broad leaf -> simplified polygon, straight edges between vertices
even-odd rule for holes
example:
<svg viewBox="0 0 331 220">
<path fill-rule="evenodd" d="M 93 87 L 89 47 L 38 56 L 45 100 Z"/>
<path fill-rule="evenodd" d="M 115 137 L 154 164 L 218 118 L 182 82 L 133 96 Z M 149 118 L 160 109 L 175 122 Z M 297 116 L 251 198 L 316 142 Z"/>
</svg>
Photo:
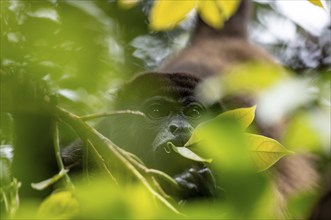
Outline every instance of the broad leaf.
<svg viewBox="0 0 331 220">
<path fill-rule="evenodd" d="M 307 0 L 310 2 L 315 5 L 323 8 L 323 4 L 322 4 L 321 0 Z"/>
<path fill-rule="evenodd" d="M 200 1 L 198 6 L 198 10 L 200 15 L 203 20 L 211 26 L 215 28 L 221 28 L 223 25 L 224 21 L 224 17 L 221 10 L 220 9 L 215 1 Z"/>
<path fill-rule="evenodd" d="M 220 78 L 220 81 L 224 87 L 226 94 L 241 93 L 246 91 L 253 92 L 259 92 L 271 87 L 287 76 L 287 74 L 283 68 L 277 65 L 272 64 L 250 63 L 252 64 L 247 64 L 239 66 L 231 71 L 227 74 Z"/>
<path fill-rule="evenodd" d="M 312 152 L 316 152 L 320 151 L 323 144 L 321 137 L 321 132 L 316 130 L 316 129 L 312 123 L 311 115 L 304 112 L 295 115 L 290 122 L 289 122 L 284 135 L 283 142 L 286 146 L 292 149 L 301 148 Z"/>
<path fill-rule="evenodd" d="M 61 191 L 52 194 L 43 201 L 39 209 L 38 214 L 39 217 L 48 218 L 55 218 L 60 219 L 74 217 L 74 216 L 79 214 L 79 206 L 78 202 L 70 191 Z"/>
<path fill-rule="evenodd" d="M 167 30 L 173 28 L 186 17 L 189 12 L 196 7 L 197 1 L 193 0 L 179 1 L 162 1 L 158 0 L 160 1 L 155 1 L 152 9 L 150 13 L 150 27 L 155 30 Z"/>
<path fill-rule="evenodd" d="M 206 162 L 211 163 L 212 161 L 212 159 L 206 159 L 202 158 L 193 152 L 189 149 L 185 147 L 178 147 L 173 144 L 174 143 L 169 142 L 168 145 L 170 145 L 172 147 L 173 151 L 188 159 L 189 159 L 200 162 Z"/>
<path fill-rule="evenodd" d="M 268 138 L 264 136 L 252 134 L 247 134 L 249 147 L 252 153 L 253 159 L 256 164 L 259 171 L 263 171 L 267 169 L 277 162 L 280 159 L 284 156 L 294 153 L 287 149 L 274 139 Z"/>
<path fill-rule="evenodd" d="M 255 114 L 256 106 L 253 106 L 249 108 L 241 108 L 228 111 L 225 112 L 217 117 L 217 118 L 221 117 L 225 118 L 226 117 L 231 117 L 239 121 L 240 125 L 242 125 L 245 130 L 253 121 L 255 117 Z"/>
<path fill-rule="evenodd" d="M 242 128 L 245 129 L 252 123 L 254 119 L 256 106 L 252 106 L 254 107 L 246 108 L 242 108 L 229 111 L 223 113 L 213 119 L 203 123 L 196 127 L 196 128 L 193 132 L 192 136 L 184 146 L 187 146 L 195 144 L 201 142 L 205 137 L 204 133 L 207 132 L 208 128 L 213 126 L 213 124 L 222 123 L 222 121 L 226 118 L 232 118 L 238 121 L 241 126 L 242 124 Z"/>
<path fill-rule="evenodd" d="M 232 16 L 236 11 L 239 5 L 240 1 L 241 0 L 224 1 L 226 0 L 217 0 L 216 2 L 220 7 L 225 17 L 228 18 Z"/>
</svg>

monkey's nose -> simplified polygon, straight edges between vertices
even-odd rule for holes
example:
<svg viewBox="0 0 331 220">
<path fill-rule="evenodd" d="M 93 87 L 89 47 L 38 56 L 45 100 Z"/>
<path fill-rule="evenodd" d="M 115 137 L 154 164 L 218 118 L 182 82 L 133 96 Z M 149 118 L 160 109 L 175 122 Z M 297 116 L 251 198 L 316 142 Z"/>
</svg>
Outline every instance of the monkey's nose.
<svg viewBox="0 0 331 220">
<path fill-rule="evenodd" d="M 178 126 L 173 124 L 169 126 L 169 129 L 172 134 L 175 134 L 178 128 Z"/>
<path fill-rule="evenodd" d="M 171 133 L 172 134 L 176 136 L 177 135 L 180 133 L 184 133 L 191 134 L 193 130 L 193 127 L 189 125 L 185 126 L 175 125 L 177 124 L 172 124 L 169 126 L 169 130 Z"/>
</svg>

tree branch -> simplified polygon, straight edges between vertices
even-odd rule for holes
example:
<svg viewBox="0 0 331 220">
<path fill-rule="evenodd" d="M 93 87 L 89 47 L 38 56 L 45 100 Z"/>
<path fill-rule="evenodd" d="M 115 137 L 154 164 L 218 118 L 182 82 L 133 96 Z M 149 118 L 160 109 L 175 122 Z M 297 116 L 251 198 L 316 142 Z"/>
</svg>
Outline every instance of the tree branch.
<svg viewBox="0 0 331 220">
<path fill-rule="evenodd" d="M 78 117 L 84 121 L 89 120 L 90 120 L 102 117 L 112 116 L 126 114 L 134 115 L 144 117 L 146 117 L 145 114 L 139 111 L 123 110 L 121 111 L 108 112 L 93 114 L 92 114 L 87 115 L 83 116 Z"/>
<path fill-rule="evenodd" d="M 119 148 L 113 143 L 108 139 L 98 132 L 98 131 L 91 127 L 82 120 L 82 118 L 75 115 L 59 107 L 55 107 L 55 114 L 60 120 L 69 125 L 75 130 L 82 140 L 86 139 L 90 140 L 93 145 L 96 149 L 101 155 L 106 155 L 111 162 L 119 164 L 119 166 L 125 168 L 129 173 L 137 178 L 147 189 L 153 196 L 176 214 L 180 214 L 180 212 L 161 195 L 161 194 L 154 190 L 147 180 L 135 167 L 132 162 L 128 160 L 126 156 L 123 155 L 123 150 Z M 93 118 L 89 116 L 84 118 Z"/>
</svg>

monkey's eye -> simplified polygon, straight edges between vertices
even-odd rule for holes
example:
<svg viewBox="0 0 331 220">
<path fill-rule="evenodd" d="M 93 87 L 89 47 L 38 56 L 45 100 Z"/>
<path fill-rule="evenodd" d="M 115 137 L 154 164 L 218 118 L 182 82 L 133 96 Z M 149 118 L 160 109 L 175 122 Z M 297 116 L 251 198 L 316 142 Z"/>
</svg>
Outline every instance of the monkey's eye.
<svg viewBox="0 0 331 220">
<path fill-rule="evenodd" d="M 191 106 L 184 111 L 184 115 L 191 118 L 196 119 L 200 118 L 201 117 L 204 110 L 200 105 L 193 105 Z"/>
<path fill-rule="evenodd" d="M 146 110 L 145 108 L 145 113 L 149 118 L 154 119 L 159 119 L 165 117 L 169 115 L 169 111 L 167 111 L 164 107 L 159 104 L 153 104 L 149 106 L 148 106 Z"/>
</svg>

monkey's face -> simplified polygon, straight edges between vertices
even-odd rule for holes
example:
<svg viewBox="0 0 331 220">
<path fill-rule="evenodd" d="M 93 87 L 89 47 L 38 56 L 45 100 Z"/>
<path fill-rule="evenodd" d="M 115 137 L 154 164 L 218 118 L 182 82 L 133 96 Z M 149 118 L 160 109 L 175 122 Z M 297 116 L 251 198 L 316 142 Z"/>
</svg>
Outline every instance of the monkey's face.
<svg viewBox="0 0 331 220">
<path fill-rule="evenodd" d="M 117 123 L 123 125 L 125 122 L 125 137 L 117 142 L 118 145 L 135 154 L 143 160 L 148 165 L 154 168 L 162 170 L 171 174 L 175 174 L 184 170 L 188 167 L 192 167 L 193 162 L 186 159 L 174 152 L 166 143 L 171 142 L 177 146 L 184 146 L 190 137 L 194 129 L 200 122 L 204 120 L 207 109 L 204 105 L 197 100 L 195 94 L 195 89 L 200 80 L 188 74 L 178 74 L 148 73 L 139 76 L 125 86 L 119 91 L 117 104 L 116 108 L 122 110 L 138 110 L 145 114 L 146 118 L 131 118 L 128 120 L 123 120 Z M 117 140 L 112 140 L 116 143 Z"/>
<path fill-rule="evenodd" d="M 146 116 L 147 126 L 153 130 L 151 141 L 148 146 L 151 154 L 144 158 L 145 162 L 148 163 L 155 168 L 172 173 L 177 173 L 192 165 L 192 162 L 180 156 L 171 149 L 168 144 L 170 142 L 177 146 L 184 146 L 190 137 L 194 128 L 201 122 L 206 108 L 199 102 L 192 100 L 194 97 L 186 97 L 186 99 L 181 100 L 177 100 L 173 98 L 161 96 L 156 96 L 149 99 L 143 104 L 143 108 L 141 110 Z M 146 134 L 147 137 L 150 134 Z"/>
<path fill-rule="evenodd" d="M 168 142 L 172 142 L 175 146 L 183 146 L 188 141 L 195 126 L 200 122 L 205 111 L 205 107 L 200 103 L 194 100 L 193 101 L 194 97 L 187 97 L 178 100 L 172 97 L 162 96 L 155 96 L 145 101 L 141 110 L 146 116 L 147 123 L 149 123 L 149 127 L 151 127 L 156 131 L 156 135 L 152 143 L 152 149 L 155 151 L 162 147 L 165 148 Z"/>
</svg>

